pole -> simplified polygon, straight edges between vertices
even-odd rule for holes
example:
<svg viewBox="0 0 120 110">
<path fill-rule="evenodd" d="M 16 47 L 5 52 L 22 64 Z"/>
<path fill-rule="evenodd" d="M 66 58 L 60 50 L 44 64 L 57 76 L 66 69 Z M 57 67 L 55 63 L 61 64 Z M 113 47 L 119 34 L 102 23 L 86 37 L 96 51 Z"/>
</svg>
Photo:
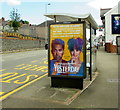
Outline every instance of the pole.
<svg viewBox="0 0 120 110">
<path fill-rule="evenodd" d="M 45 15 L 45 44 L 49 42 L 47 40 L 48 38 L 48 30 L 47 21 L 47 17 Z M 51 4 L 50 3 L 46 3 L 45 6 L 45 12 L 47 15 L 47 6 Z"/>
<path fill-rule="evenodd" d="M 89 69 L 90 75 L 90 81 L 92 81 L 92 35 L 91 34 L 92 28 L 90 23 L 90 71 Z"/>
</svg>

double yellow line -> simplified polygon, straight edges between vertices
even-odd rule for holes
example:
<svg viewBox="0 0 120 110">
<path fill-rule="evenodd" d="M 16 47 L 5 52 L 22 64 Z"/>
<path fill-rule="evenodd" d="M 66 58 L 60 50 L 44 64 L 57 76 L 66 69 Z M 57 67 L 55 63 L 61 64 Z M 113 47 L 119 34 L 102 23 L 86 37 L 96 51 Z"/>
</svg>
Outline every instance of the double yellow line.
<svg viewBox="0 0 120 110">
<path fill-rule="evenodd" d="M 45 74 L 27 83 L 21 86 L 16 89 L 15 89 L 12 91 L 0 97 L 0 101 L 1 101 L 9 96 L 14 93 L 18 91 L 27 86 L 40 79 L 46 76 L 47 75 L 49 74 L 47 73 L 45 73 Z"/>
</svg>

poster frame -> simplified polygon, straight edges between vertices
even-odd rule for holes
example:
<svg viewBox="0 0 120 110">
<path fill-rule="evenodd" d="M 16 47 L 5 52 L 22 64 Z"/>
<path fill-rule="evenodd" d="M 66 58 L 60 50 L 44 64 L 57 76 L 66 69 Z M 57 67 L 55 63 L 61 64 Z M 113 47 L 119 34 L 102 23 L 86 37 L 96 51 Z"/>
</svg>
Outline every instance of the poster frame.
<svg viewBox="0 0 120 110">
<path fill-rule="evenodd" d="M 120 33 L 117 33 L 113 31 L 113 17 L 115 16 L 119 16 L 120 18 L 120 14 L 112 14 L 111 17 L 111 34 L 114 34 L 112 35 L 116 34 L 120 34 Z"/>
<path fill-rule="evenodd" d="M 71 78 L 86 78 L 86 25 L 85 21 L 74 21 L 70 22 L 72 21 L 68 21 L 66 22 L 56 22 L 49 24 L 48 33 L 48 77 L 56 77 Z M 50 44 L 51 46 L 50 41 L 51 38 L 50 33 L 50 26 L 53 25 L 57 25 L 59 24 L 63 25 L 61 24 L 83 24 L 83 50 L 82 48 L 83 55 L 84 69 L 84 75 L 82 76 L 75 76 L 61 75 L 50 75 Z"/>
<path fill-rule="evenodd" d="M 119 50 L 120 46 L 118 42 L 119 42 L 120 36 L 116 36 L 116 44 L 117 50 L 117 54 L 120 55 L 120 54 Z"/>
</svg>

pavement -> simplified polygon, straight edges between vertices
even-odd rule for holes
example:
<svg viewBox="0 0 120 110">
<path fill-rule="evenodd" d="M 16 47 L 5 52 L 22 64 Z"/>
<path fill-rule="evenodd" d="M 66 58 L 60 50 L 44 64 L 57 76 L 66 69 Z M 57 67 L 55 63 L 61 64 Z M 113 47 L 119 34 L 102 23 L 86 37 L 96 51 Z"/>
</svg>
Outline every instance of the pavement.
<svg viewBox="0 0 120 110">
<path fill-rule="evenodd" d="M 33 48 L 29 49 L 21 49 L 17 50 L 5 51 L 1 51 L 0 49 L 0 54 L 4 54 L 15 53 L 28 51 L 37 50 L 43 50 L 45 48 L 43 47 L 39 48 L 37 48 L 31 49 Z"/>
<path fill-rule="evenodd" d="M 104 48 L 100 48 L 97 53 L 97 72 L 94 72 L 92 77 L 93 77 L 91 82 L 89 76 L 84 80 L 83 90 L 76 89 L 72 88 L 54 88 L 50 86 L 51 81 L 50 77 L 46 76 L 29 85 L 21 90 L 11 95 L 2 102 L 2 108 L 118 108 L 118 55 L 115 53 L 106 53 L 104 50 Z"/>
</svg>

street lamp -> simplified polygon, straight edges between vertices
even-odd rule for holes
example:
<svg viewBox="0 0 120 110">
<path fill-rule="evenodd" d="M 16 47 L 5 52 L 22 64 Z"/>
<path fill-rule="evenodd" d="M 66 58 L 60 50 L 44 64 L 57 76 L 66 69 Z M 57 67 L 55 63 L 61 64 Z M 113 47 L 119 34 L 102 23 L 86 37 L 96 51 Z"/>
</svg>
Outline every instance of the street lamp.
<svg viewBox="0 0 120 110">
<path fill-rule="evenodd" d="M 47 21 L 47 17 L 45 15 L 45 30 L 46 30 L 45 34 L 46 32 L 45 37 L 46 35 L 45 39 L 45 43 L 49 43 L 47 41 L 48 36 L 48 32 Z M 46 3 L 45 6 L 45 12 L 47 15 L 47 6 L 51 4 L 50 3 Z"/>
</svg>

